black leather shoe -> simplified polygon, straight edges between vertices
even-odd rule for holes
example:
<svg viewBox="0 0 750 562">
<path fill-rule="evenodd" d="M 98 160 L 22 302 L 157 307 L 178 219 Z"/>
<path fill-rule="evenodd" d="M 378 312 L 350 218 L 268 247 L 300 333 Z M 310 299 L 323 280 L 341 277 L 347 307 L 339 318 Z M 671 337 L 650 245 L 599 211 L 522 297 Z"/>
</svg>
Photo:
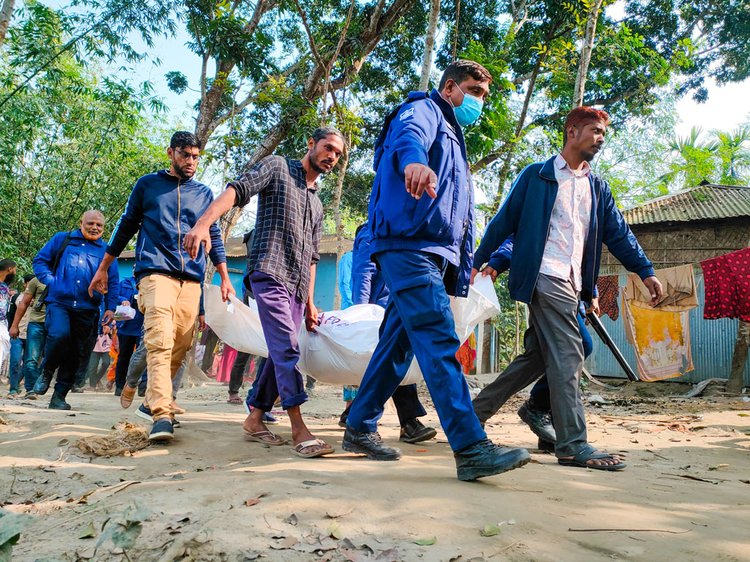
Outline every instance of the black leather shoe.
<svg viewBox="0 0 750 562">
<path fill-rule="evenodd" d="M 405 423 L 401 428 L 400 436 L 399 440 L 408 443 L 413 444 L 425 441 L 434 438 L 438 432 L 433 428 L 424 426 L 417 418 L 412 418 Z"/>
<path fill-rule="evenodd" d="M 53 377 L 53 373 L 43 373 L 39 377 L 35 383 L 33 390 L 35 394 L 40 395 L 44 395 L 49 389 Z"/>
<path fill-rule="evenodd" d="M 339 427 L 346 428 L 346 423 L 348 416 L 349 413 L 351 409 L 351 405 L 347 406 L 340 416 L 338 423 Z"/>
<path fill-rule="evenodd" d="M 364 454 L 371 460 L 388 461 L 394 461 L 400 459 L 401 453 L 399 449 L 389 447 L 383 444 L 380 435 L 376 432 L 369 433 L 365 432 L 358 432 L 347 425 L 342 442 L 342 449 L 349 452 Z"/>
<path fill-rule="evenodd" d="M 65 401 L 65 395 L 61 394 L 57 392 L 54 392 L 48 407 L 49 409 L 64 410 L 70 410 L 71 406 Z"/>
<path fill-rule="evenodd" d="M 554 453 L 555 449 L 555 443 L 539 438 L 538 441 L 538 449 L 543 452 L 550 453 Z"/>
<path fill-rule="evenodd" d="M 484 477 L 502 473 L 522 466 L 530 461 L 530 455 L 526 449 L 501 447 L 494 444 L 488 439 L 484 439 L 473 445 L 454 454 L 457 468 L 457 476 L 460 481 L 471 481 Z"/>
<path fill-rule="evenodd" d="M 544 410 L 538 410 L 531 407 L 527 401 L 518 409 L 518 415 L 522 421 L 524 421 L 537 436 L 543 440 L 554 443 L 556 442 L 556 435 L 552 420 L 551 412 Z"/>
</svg>

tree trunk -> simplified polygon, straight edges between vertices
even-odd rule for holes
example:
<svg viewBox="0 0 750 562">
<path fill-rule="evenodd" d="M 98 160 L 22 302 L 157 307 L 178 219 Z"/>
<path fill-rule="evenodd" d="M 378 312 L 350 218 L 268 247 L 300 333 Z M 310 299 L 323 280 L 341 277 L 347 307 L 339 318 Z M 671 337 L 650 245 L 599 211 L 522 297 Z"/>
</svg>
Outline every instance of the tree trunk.
<svg viewBox="0 0 750 562">
<path fill-rule="evenodd" d="M 14 8 L 15 0 L 3 0 L 0 10 L 0 46 L 4 43 Z"/>
<path fill-rule="evenodd" d="M 574 88 L 573 107 L 579 107 L 583 105 L 586 79 L 592 53 L 598 18 L 603 0 L 594 0 L 589 13 L 584 35 L 584 41 L 582 46 L 577 75 Z"/>
<path fill-rule="evenodd" d="M 744 385 L 744 368 L 747 360 L 750 343 L 750 322 L 739 320 L 738 331 L 732 361 L 730 374 L 727 383 L 726 389 L 728 393 L 736 394 L 740 394 Z"/>
<path fill-rule="evenodd" d="M 534 93 L 535 85 L 543 63 L 546 58 L 548 50 L 539 56 L 530 77 L 527 91 L 521 113 L 517 122 L 513 140 L 506 145 L 505 158 L 498 180 L 498 191 L 492 204 L 491 213 L 494 214 L 499 207 L 504 195 L 504 186 L 509 174 L 516 145 L 523 130 L 530 103 Z"/>
<path fill-rule="evenodd" d="M 349 160 L 349 153 L 347 150 L 342 156 L 340 169 L 338 179 L 335 190 L 333 203 L 334 217 L 337 241 L 336 278 L 333 310 L 341 310 L 341 294 L 339 289 L 338 278 L 339 272 L 338 270 L 340 261 L 343 254 L 343 241 L 344 227 L 342 222 L 341 211 L 340 207 L 343 187 Z M 349 143 L 349 139 L 347 139 L 347 146 Z"/>
<path fill-rule="evenodd" d="M 419 91 L 426 91 L 428 87 L 430 71 L 432 66 L 437 25 L 440 11 L 440 0 L 431 0 L 428 28 L 425 40 L 425 50 L 423 58 L 423 62 L 419 87 Z"/>
</svg>

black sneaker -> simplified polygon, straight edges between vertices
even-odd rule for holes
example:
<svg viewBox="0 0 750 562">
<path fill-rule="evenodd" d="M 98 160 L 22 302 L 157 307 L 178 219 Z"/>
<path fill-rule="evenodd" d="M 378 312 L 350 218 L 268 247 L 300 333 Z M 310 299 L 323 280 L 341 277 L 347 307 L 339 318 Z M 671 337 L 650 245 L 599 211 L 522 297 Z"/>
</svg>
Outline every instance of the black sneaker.
<svg viewBox="0 0 750 562">
<path fill-rule="evenodd" d="M 556 442 L 556 435 L 552 420 L 551 412 L 544 410 L 538 410 L 531 407 L 527 400 L 519 409 L 517 413 L 521 420 L 525 422 L 536 435 L 543 440 L 554 443 Z"/>
<path fill-rule="evenodd" d="M 401 428 L 400 436 L 399 440 L 408 443 L 413 444 L 425 441 L 434 438 L 438 432 L 433 428 L 424 426 L 417 418 L 412 418 L 405 423 Z"/>
<path fill-rule="evenodd" d="M 477 443 L 454 454 L 457 468 L 457 476 L 460 481 L 471 481 L 484 477 L 502 473 L 522 466 L 530 461 L 530 455 L 526 449 L 501 447 L 496 445 L 486 438 Z"/>
<path fill-rule="evenodd" d="M 73 387 L 71 390 L 72 393 L 84 393 L 84 391 L 83 387 Z"/>
<path fill-rule="evenodd" d="M 164 442 L 173 439 L 174 433 L 172 421 L 168 418 L 162 418 L 153 423 L 149 436 L 149 440 L 156 442 Z"/>
<path fill-rule="evenodd" d="M 365 432 L 359 432 L 347 426 L 342 442 L 342 448 L 346 451 L 355 453 L 364 454 L 371 460 L 388 461 L 394 461 L 400 459 L 401 453 L 399 449 L 389 447 L 383 444 L 380 435 L 376 432 L 369 433 Z"/>
<path fill-rule="evenodd" d="M 151 410 L 142 403 L 135 412 L 136 415 L 147 421 L 151 422 L 153 419 Z"/>
<path fill-rule="evenodd" d="M 181 428 L 181 423 L 177 418 L 173 417 L 172 416 L 171 420 L 173 428 Z"/>
</svg>

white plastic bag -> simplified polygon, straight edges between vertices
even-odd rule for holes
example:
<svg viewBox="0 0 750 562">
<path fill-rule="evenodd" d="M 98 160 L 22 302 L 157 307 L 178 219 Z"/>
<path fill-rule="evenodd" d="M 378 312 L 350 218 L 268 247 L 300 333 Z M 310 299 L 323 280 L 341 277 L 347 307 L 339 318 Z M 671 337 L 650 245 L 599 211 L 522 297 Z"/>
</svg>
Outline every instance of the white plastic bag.
<svg viewBox="0 0 750 562">
<path fill-rule="evenodd" d="M 259 318 L 256 303 L 251 299 L 248 307 L 233 295 L 230 295 L 228 303 L 222 301 L 220 287 L 213 285 L 204 285 L 204 305 L 206 322 L 222 341 L 239 351 L 259 356 L 267 357 L 268 351 Z"/>
<path fill-rule="evenodd" d="M 379 339 L 379 328 L 384 316 L 384 309 L 378 305 L 369 304 L 353 306 L 341 311 L 326 312 L 321 315 L 321 322 L 314 334 L 303 328 L 299 335 L 300 356 L 299 369 L 305 374 L 309 374 L 319 381 L 339 385 L 350 385 L 359 384 Z"/>
<path fill-rule="evenodd" d="M 114 321 L 126 321 L 134 319 L 136 313 L 135 309 L 130 306 L 118 305 L 114 313 Z"/>
<path fill-rule="evenodd" d="M 378 341 L 378 332 L 385 311 L 377 305 L 357 305 L 344 310 L 323 313 L 316 333 L 307 332 L 303 325 L 299 334 L 300 358 L 299 368 L 305 374 L 312 375 L 317 381 L 339 385 L 355 385 L 359 384 Z M 220 290 L 217 286 L 206 286 L 204 294 L 207 324 L 214 330 L 220 339 L 238 350 L 257 355 L 267 356 L 267 350 L 255 303 L 251 300 L 249 308 L 233 296 L 229 306 L 221 301 Z M 499 313 L 500 307 L 490 277 L 477 277 L 475 284 L 471 288 L 467 298 L 450 298 L 457 335 L 463 343 L 479 323 Z M 422 377 L 415 360 L 402 384 L 409 384 L 419 381 Z"/>
</svg>

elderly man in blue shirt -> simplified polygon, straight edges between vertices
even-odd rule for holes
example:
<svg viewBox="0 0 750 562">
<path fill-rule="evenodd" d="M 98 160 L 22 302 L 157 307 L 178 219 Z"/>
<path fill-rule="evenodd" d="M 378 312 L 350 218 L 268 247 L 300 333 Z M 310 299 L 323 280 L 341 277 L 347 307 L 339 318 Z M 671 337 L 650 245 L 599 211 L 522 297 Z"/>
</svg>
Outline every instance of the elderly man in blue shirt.
<svg viewBox="0 0 750 562">
<path fill-rule="evenodd" d="M 79 228 L 71 232 L 59 232 L 52 237 L 33 259 L 33 270 L 39 281 L 49 288 L 45 296 L 46 312 L 45 326 L 47 331 L 44 361 L 42 365 L 43 375 L 38 379 L 33 392 L 44 395 L 51 383 L 53 373 L 57 369 L 57 379 L 48 408 L 66 410 L 72 409 L 65 399 L 73 385 L 79 365 L 87 358 L 91 350 L 88 346 L 97 330 L 100 304 L 104 298 L 100 291 L 89 294 L 88 287 L 105 255 L 106 245 L 101 239 L 104 231 L 105 218 L 100 211 L 90 210 L 83 214 Z M 117 265 L 114 261 L 109 267 L 109 279 L 102 325 L 111 322 L 116 304 L 116 296 L 119 279 Z"/>
</svg>

